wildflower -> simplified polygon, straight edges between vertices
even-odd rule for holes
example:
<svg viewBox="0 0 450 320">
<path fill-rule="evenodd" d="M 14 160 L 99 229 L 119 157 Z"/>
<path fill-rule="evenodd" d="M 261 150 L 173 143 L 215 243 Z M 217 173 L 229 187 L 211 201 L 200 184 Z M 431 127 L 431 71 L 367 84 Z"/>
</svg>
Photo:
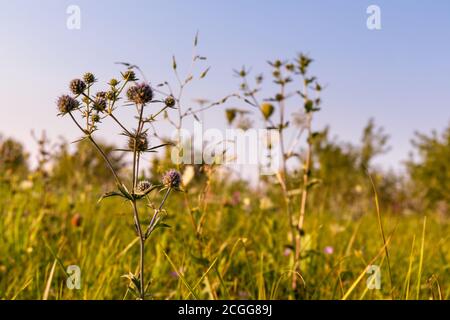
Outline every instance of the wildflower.
<svg viewBox="0 0 450 320">
<path fill-rule="evenodd" d="M 107 107 L 107 103 L 105 98 L 97 97 L 94 102 L 93 105 L 93 109 L 99 112 L 103 112 L 106 108 Z"/>
<path fill-rule="evenodd" d="M 63 95 L 58 98 L 57 102 L 57 106 L 60 113 L 64 115 L 65 114 L 72 111 L 77 108 L 78 108 L 79 104 L 77 100 L 72 97 L 68 95 Z"/>
<path fill-rule="evenodd" d="M 127 81 L 136 81 L 137 79 L 134 71 L 132 70 L 127 70 L 126 72 L 122 73 L 123 79 Z"/>
<path fill-rule="evenodd" d="M 113 90 L 106 92 L 106 97 L 105 95 L 106 99 L 107 99 L 112 101 L 116 99 L 116 95 L 115 91 L 111 91 Z"/>
<path fill-rule="evenodd" d="M 94 112 L 91 116 L 91 120 L 93 123 L 97 123 L 100 122 L 100 118 L 99 114 L 95 113 Z"/>
<path fill-rule="evenodd" d="M 260 108 L 261 111 L 265 119 L 268 120 L 270 118 L 274 111 L 274 106 L 272 104 L 268 103 L 263 103 Z"/>
<path fill-rule="evenodd" d="M 96 81 L 95 77 L 92 73 L 88 72 L 84 74 L 83 79 L 86 84 L 91 84 L 95 82 Z"/>
<path fill-rule="evenodd" d="M 328 255 L 329 255 L 333 254 L 334 250 L 335 249 L 331 246 L 326 246 L 324 249 L 324 253 Z"/>
<path fill-rule="evenodd" d="M 106 98 L 106 92 L 104 91 L 100 91 L 96 93 L 96 97 L 99 98 Z"/>
<path fill-rule="evenodd" d="M 86 88 L 86 86 L 85 82 L 79 79 L 75 79 L 71 81 L 69 87 L 72 93 L 76 95 L 82 94 Z"/>
<path fill-rule="evenodd" d="M 153 91 L 149 85 L 145 83 L 141 83 L 141 84 L 134 85 L 129 88 L 127 92 L 127 95 L 128 99 L 136 104 L 143 105 L 151 101 L 153 97 Z"/>
<path fill-rule="evenodd" d="M 178 188 L 180 184 L 181 180 L 181 176 L 179 172 L 173 169 L 171 169 L 164 174 L 162 178 L 163 185 L 169 188 Z"/>
<path fill-rule="evenodd" d="M 146 180 L 143 180 L 139 182 L 136 188 L 136 192 L 140 193 L 144 193 L 152 187 L 150 186 L 152 186 L 150 182 Z"/>
<path fill-rule="evenodd" d="M 113 87 L 117 86 L 119 83 L 119 81 L 117 79 L 113 78 L 109 81 L 109 85 Z"/>
<path fill-rule="evenodd" d="M 148 143 L 147 134 L 145 133 L 141 133 L 138 135 L 130 136 L 129 140 L 128 141 L 128 145 L 129 149 L 134 151 L 141 152 L 145 152 L 148 148 Z"/>
<path fill-rule="evenodd" d="M 173 96 L 171 95 L 169 96 L 164 100 L 166 101 L 164 101 L 166 106 L 172 108 L 175 104 L 175 100 Z"/>
</svg>

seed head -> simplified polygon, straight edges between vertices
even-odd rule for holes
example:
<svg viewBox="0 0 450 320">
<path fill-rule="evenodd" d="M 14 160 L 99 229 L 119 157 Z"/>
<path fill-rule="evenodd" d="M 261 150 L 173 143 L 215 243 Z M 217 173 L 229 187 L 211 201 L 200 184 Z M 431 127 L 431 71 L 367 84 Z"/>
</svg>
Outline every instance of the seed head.
<svg viewBox="0 0 450 320">
<path fill-rule="evenodd" d="M 78 107 L 79 106 L 79 102 L 75 99 L 72 97 L 68 95 L 63 95 L 58 98 L 57 103 L 57 107 L 60 113 L 64 115 L 65 114 L 72 111 Z"/>
<path fill-rule="evenodd" d="M 143 105 L 151 101 L 153 97 L 153 91 L 149 85 L 145 83 L 141 83 L 141 84 L 134 85 L 129 88 L 127 92 L 127 95 L 128 99 L 136 104 Z"/>
<path fill-rule="evenodd" d="M 169 188 L 178 188 L 180 184 L 181 180 L 181 176 L 179 172 L 173 169 L 171 169 L 164 174 L 162 178 L 162 182 L 164 185 L 165 186 Z"/>
<path fill-rule="evenodd" d="M 92 73 L 88 72 L 83 75 L 83 79 L 86 84 L 91 84 L 95 82 L 96 81 L 95 77 Z"/>
<path fill-rule="evenodd" d="M 236 116 L 236 110 L 234 109 L 226 109 L 226 117 L 229 124 L 231 124 L 235 118 Z"/>
<path fill-rule="evenodd" d="M 86 83 L 83 81 L 79 79 L 75 79 L 71 81 L 69 86 L 72 93 L 76 95 L 82 94 L 86 88 Z"/>
<path fill-rule="evenodd" d="M 149 181 L 145 180 L 143 180 L 139 182 L 136 188 L 136 192 L 140 193 L 144 193 L 152 187 L 152 185 Z"/>
<path fill-rule="evenodd" d="M 136 137 L 135 135 L 129 137 L 128 144 L 129 149 L 134 151 L 135 150 L 138 152 L 145 152 L 148 148 L 148 143 L 147 134 L 145 133 L 141 133 Z"/>
<path fill-rule="evenodd" d="M 270 118 L 274 111 L 274 106 L 272 104 L 268 103 L 263 103 L 260 108 L 261 111 L 265 119 L 268 120 Z"/>
<path fill-rule="evenodd" d="M 165 104 L 166 106 L 171 108 L 172 107 L 175 105 L 175 100 L 173 96 L 171 95 L 169 96 L 165 99 Z"/>
</svg>

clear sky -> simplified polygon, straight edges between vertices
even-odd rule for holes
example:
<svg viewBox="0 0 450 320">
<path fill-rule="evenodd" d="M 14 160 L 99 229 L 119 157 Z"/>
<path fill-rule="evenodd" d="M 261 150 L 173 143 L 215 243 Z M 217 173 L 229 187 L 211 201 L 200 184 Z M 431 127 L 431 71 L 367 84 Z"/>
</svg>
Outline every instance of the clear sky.
<svg viewBox="0 0 450 320">
<path fill-rule="evenodd" d="M 153 84 L 171 78 L 171 57 L 174 53 L 178 58 L 180 67 L 189 62 L 195 31 L 200 30 L 200 53 L 208 57 L 207 65 L 213 66 L 207 80 L 196 86 L 189 93 L 190 98 L 216 99 L 236 90 L 238 84 L 231 71 L 243 65 L 252 66 L 254 70 L 268 71 L 265 60 L 294 57 L 300 51 L 309 53 L 315 60 L 312 70 L 327 87 L 323 96 L 323 110 L 318 115 L 317 128 L 330 124 L 333 133 L 342 140 L 357 142 L 367 121 L 371 116 L 390 133 L 393 150 L 379 160 L 387 167 L 398 168 L 401 161 L 406 158 L 411 147 L 409 142 L 415 130 L 426 132 L 436 129 L 440 131 L 450 122 L 450 1 L 381 0 L 313 1 L 287 0 L 281 1 L 231 0 L 128 1 L 97 0 L 93 1 L 46 1 L 0 0 L 0 6 L 0 112 L 0 133 L 15 137 L 26 144 L 28 149 L 35 150 L 29 134 L 31 129 L 38 131 L 45 129 L 50 137 L 55 138 L 61 135 L 72 141 L 80 135 L 68 120 L 56 117 L 55 98 L 67 91 L 67 82 L 89 70 L 99 78 L 105 80 L 117 75 L 120 68 L 113 62 L 128 61 L 140 65 Z M 381 30 L 371 31 L 366 28 L 367 8 L 371 3 L 381 7 Z M 81 30 L 69 30 L 66 26 L 68 5 L 78 5 L 81 10 Z M 215 110 L 206 115 L 208 127 L 225 128 L 223 110 Z"/>
</svg>

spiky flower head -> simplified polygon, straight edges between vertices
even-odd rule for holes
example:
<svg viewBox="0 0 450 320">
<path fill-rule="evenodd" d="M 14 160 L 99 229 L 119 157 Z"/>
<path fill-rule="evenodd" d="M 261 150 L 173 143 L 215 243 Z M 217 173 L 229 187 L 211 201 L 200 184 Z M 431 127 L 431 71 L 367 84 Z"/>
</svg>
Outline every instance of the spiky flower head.
<svg viewBox="0 0 450 320">
<path fill-rule="evenodd" d="M 173 169 L 171 169 L 164 174 L 162 178 L 162 182 L 164 185 L 165 186 L 169 188 L 178 188 L 180 184 L 181 180 L 181 176 L 179 172 Z"/>
<path fill-rule="evenodd" d="M 58 111 L 63 115 L 74 110 L 74 109 L 78 108 L 79 104 L 77 100 L 72 97 L 68 95 L 63 95 L 58 98 L 56 105 L 57 104 Z"/>
<path fill-rule="evenodd" d="M 226 109 L 225 114 L 226 112 L 226 117 L 229 124 L 231 124 L 235 118 L 236 116 L 236 110 L 234 109 Z"/>
<path fill-rule="evenodd" d="M 142 84 L 137 84 L 132 86 L 128 89 L 127 94 L 128 99 L 136 104 L 141 105 L 143 105 L 151 101 L 153 97 L 153 91 L 149 85 L 145 83 L 140 83 Z"/>
<path fill-rule="evenodd" d="M 171 95 L 169 95 L 165 100 L 165 102 L 164 100 L 166 106 L 172 108 L 175 104 L 175 98 Z"/>
<path fill-rule="evenodd" d="M 128 70 L 122 73 L 122 75 L 123 79 L 127 81 L 136 81 L 137 79 L 134 71 L 132 70 Z"/>
<path fill-rule="evenodd" d="M 128 146 L 130 150 L 139 152 L 143 152 L 147 151 L 148 147 L 148 143 L 147 134 L 143 132 L 138 135 L 134 135 L 130 136 L 128 142 Z"/>
<path fill-rule="evenodd" d="M 274 111 L 274 106 L 270 103 L 263 103 L 260 108 L 261 111 L 265 119 L 268 120 L 270 118 Z"/>
<path fill-rule="evenodd" d="M 86 84 L 91 84 L 95 82 L 96 80 L 95 76 L 92 73 L 88 72 L 83 75 L 83 79 Z"/>
<path fill-rule="evenodd" d="M 110 100 L 112 101 L 116 99 L 116 92 L 112 90 L 109 91 L 105 93 L 107 94 L 105 95 L 106 99 Z"/>
<path fill-rule="evenodd" d="M 152 187 L 152 185 L 149 181 L 145 180 L 141 180 L 143 181 L 139 181 L 138 185 L 137 183 L 136 192 L 139 193 L 144 193 Z"/>
<path fill-rule="evenodd" d="M 99 112 L 103 112 L 106 108 L 107 107 L 107 103 L 105 98 L 100 97 L 96 96 L 98 97 L 94 100 L 93 107 L 93 109 Z"/>
<path fill-rule="evenodd" d="M 100 91 L 96 93 L 96 97 L 99 98 L 106 98 L 106 92 L 104 91 Z"/>
<path fill-rule="evenodd" d="M 80 79 L 75 79 L 71 81 L 69 87 L 72 93 L 76 95 L 82 94 L 86 88 L 86 83 Z"/>
<path fill-rule="evenodd" d="M 96 123 L 100 122 L 101 119 L 99 114 L 98 113 L 94 113 L 91 115 L 91 119 L 92 123 Z"/>
<path fill-rule="evenodd" d="M 109 85 L 113 87 L 117 86 L 119 83 L 119 81 L 117 79 L 113 78 L 109 81 Z"/>
</svg>

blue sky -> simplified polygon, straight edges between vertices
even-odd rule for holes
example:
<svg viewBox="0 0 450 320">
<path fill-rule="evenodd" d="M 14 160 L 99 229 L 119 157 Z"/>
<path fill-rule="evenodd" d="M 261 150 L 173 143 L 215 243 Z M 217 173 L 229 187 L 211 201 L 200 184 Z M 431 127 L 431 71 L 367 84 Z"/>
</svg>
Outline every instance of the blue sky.
<svg viewBox="0 0 450 320">
<path fill-rule="evenodd" d="M 253 0 L 231 1 L 75 1 L 17 1 L 1 1 L 0 20 L 0 64 L 2 72 L 0 79 L 0 132 L 24 142 L 31 151 L 35 148 L 30 135 L 31 128 L 39 131 L 45 129 L 50 137 L 55 138 L 61 135 L 72 141 L 80 135 L 68 120 L 56 118 L 55 98 L 66 90 L 68 81 L 88 71 L 94 72 L 99 79 L 106 80 L 117 75 L 120 70 L 114 61 L 128 61 L 139 64 L 153 84 L 171 78 L 171 55 L 175 54 L 181 68 L 189 63 L 194 35 L 198 29 L 200 33 L 199 52 L 209 58 L 207 64 L 212 66 L 208 79 L 193 86 L 187 97 L 216 99 L 236 90 L 238 84 L 232 73 L 232 69 L 245 65 L 268 73 L 267 60 L 293 57 L 300 51 L 308 53 L 316 60 L 311 69 L 327 87 L 323 95 L 323 109 L 318 116 L 316 128 L 331 125 L 331 132 L 342 140 L 357 142 L 368 119 L 372 117 L 390 133 L 392 151 L 378 160 L 387 168 L 397 168 L 411 149 L 409 142 L 415 130 L 426 132 L 436 129 L 440 131 L 450 122 L 450 1 L 378 1 L 316 1 L 259 1 Z M 376 3 L 381 9 L 382 30 L 371 31 L 366 28 L 366 7 Z M 81 30 L 66 29 L 66 10 L 69 5 L 78 5 L 81 10 Z M 224 128 L 223 111 L 218 109 L 205 115 L 206 126 Z"/>
</svg>

